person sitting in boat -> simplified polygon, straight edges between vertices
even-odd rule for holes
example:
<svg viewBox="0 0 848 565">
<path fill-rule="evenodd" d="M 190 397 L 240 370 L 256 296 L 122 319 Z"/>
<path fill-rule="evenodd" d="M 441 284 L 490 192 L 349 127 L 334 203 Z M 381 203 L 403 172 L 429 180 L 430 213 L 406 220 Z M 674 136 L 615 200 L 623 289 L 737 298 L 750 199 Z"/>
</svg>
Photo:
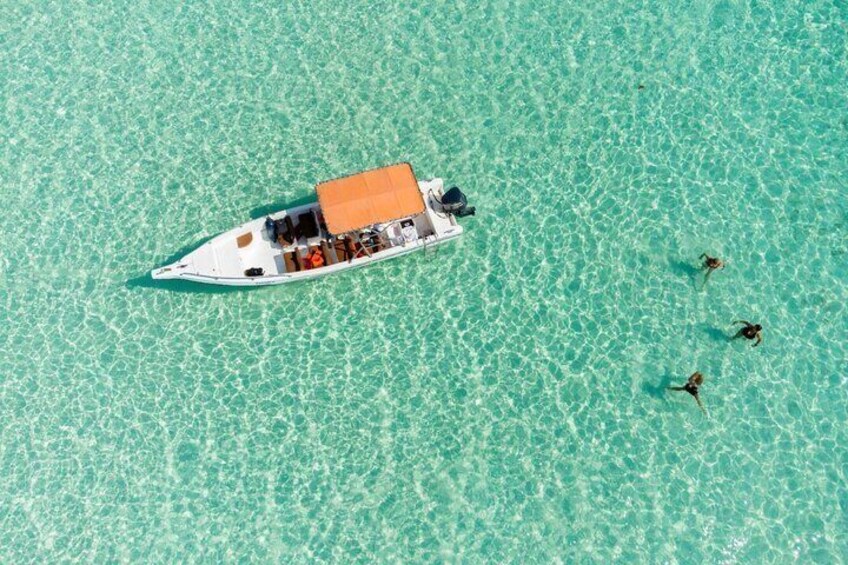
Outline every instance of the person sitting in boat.
<svg viewBox="0 0 848 565">
<path fill-rule="evenodd" d="M 321 267 L 325 265 L 325 261 L 323 253 L 320 248 L 312 248 L 308 253 L 306 257 L 304 262 L 307 269 L 312 269 Z"/>
</svg>

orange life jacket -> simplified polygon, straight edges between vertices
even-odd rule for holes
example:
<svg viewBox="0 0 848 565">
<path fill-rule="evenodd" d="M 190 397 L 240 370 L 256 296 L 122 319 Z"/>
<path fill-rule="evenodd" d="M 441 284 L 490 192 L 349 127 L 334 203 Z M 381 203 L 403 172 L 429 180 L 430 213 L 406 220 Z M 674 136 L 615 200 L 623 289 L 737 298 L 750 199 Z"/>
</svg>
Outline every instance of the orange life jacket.
<svg viewBox="0 0 848 565">
<path fill-rule="evenodd" d="M 309 268 L 317 268 L 323 266 L 325 262 L 322 251 L 320 249 L 316 249 L 311 251 L 306 257 Z"/>
</svg>

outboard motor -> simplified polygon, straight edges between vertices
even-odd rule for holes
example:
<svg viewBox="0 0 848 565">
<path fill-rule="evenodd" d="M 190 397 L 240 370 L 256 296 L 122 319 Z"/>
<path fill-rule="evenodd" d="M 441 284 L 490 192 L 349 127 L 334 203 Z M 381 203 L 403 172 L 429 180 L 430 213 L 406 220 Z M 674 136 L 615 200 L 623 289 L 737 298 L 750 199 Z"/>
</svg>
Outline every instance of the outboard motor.
<svg viewBox="0 0 848 565">
<path fill-rule="evenodd" d="M 466 197 L 458 187 L 454 186 L 445 193 L 441 199 L 441 204 L 445 212 L 451 213 L 458 217 L 462 217 L 476 214 L 475 213 L 475 207 L 468 207 Z"/>
</svg>

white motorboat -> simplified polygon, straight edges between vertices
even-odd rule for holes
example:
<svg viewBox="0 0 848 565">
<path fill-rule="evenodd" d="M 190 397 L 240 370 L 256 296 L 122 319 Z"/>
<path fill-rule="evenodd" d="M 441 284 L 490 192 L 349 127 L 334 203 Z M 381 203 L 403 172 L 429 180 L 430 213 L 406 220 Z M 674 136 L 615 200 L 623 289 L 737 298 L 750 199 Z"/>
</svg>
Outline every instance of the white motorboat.
<svg viewBox="0 0 848 565">
<path fill-rule="evenodd" d="M 435 246 L 459 237 L 463 231 L 456 218 L 475 213 L 460 190 L 454 187 L 446 192 L 442 179 L 418 181 L 410 164 L 400 163 L 320 183 L 316 187 L 316 201 L 253 220 L 215 237 L 176 262 L 152 271 L 153 279 L 179 279 L 211 284 L 234 286 L 264 286 L 306 280 L 404 255 Z"/>
</svg>

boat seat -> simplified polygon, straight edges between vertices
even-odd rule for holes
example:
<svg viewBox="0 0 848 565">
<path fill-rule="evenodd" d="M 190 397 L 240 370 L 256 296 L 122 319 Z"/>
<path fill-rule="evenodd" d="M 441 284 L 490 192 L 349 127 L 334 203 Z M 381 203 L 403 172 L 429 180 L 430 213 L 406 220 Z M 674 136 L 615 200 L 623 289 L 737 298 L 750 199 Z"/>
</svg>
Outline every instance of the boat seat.
<svg viewBox="0 0 848 565">
<path fill-rule="evenodd" d="M 308 239 L 313 238 L 319 235 L 319 228 L 313 213 L 310 209 L 310 211 L 303 213 L 298 216 L 298 223 L 299 235 Z"/>
<path fill-rule="evenodd" d="M 328 265 L 330 265 L 338 263 L 338 259 L 335 252 L 335 249 L 331 248 L 326 240 L 321 240 L 321 248 L 324 255 L 326 259 Z"/>
<path fill-rule="evenodd" d="M 291 246 L 294 242 L 293 232 L 288 225 L 288 223 L 283 220 L 274 220 L 274 232 L 277 243 L 283 247 Z"/>
<path fill-rule="evenodd" d="M 346 261 L 347 257 L 343 238 L 337 238 L 333 240 L 332 245 L 334 251 L 339 261 Z"/>
<path fill-rule="evenodd" d="M 294 258 L 295 252 L 290 250 L 288 253 L 283 253 L 283 261 L 286 266 L 286 273 L 295 273 L 301 270 L 297 268 L 297 263 Z"/>
<path fill-rule="evenodd" d="M 284 219 L 285 224 L 287 232 L 291 237 L 291 243 L 294 243 L 298 237 L 298 232 L 296 229 L 290 216 L 286 215 Z"/>
<path fill-rule="evenodd" d="M 345 237 L 336 239 L 333 246 L 340 261 L 351 261 L 354 256 L 354 251 L 349 237 L 345 236 Z"/>
</svg>

